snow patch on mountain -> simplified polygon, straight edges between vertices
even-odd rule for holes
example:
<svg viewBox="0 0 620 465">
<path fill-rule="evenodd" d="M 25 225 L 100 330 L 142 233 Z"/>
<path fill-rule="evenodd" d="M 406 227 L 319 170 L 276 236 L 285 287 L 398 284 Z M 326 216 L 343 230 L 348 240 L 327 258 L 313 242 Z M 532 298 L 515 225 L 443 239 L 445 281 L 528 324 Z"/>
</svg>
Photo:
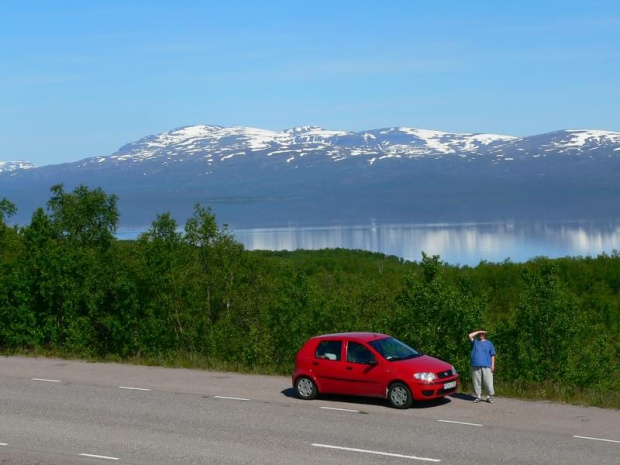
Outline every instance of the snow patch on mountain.
<svg viewBox="0 0 620 465">
<path fill-rule="evenodd" d="M 0 161 L 0 172 L 8 172 L 23 169 L 32 169 L 37 167 L 33 163 L 26 161 Z"/>
<path fill-rule="evenodd" d="M 568 140 L 561 144 L 554 145 L 559 148 L 580 148 L 588 145 L 595 144 L 603 145 L 610 144 L 616 144 L 620 143 L 620 133 L 616 132 L 611 132 L 596 130 L 567 130 L 564 132 L 568 135 Z"/>
</svg>

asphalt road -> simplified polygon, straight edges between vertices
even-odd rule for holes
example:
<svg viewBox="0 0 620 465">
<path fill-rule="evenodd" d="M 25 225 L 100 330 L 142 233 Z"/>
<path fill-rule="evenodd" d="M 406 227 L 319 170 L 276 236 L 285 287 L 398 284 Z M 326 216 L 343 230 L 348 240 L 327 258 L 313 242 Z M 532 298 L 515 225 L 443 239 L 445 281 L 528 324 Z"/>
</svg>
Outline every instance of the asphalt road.
<svg viewBox="0 0 620 465">
<path fill-rule="evenodd" d="M 460 394 L 436 403 L 417 404 L 405 411 L 391 409 L 381 400 L 332 397 L 303 402 L 295 397 L 289 378 L 176 369 L 3 356 L 0 360 L 0 465 L 148 464 L 399 464 L 410 463 L 483 464 L 620 464 L 620 411 L 497 398 L 494 404 L 473 404 L 468 395 Z"/>
</svg>

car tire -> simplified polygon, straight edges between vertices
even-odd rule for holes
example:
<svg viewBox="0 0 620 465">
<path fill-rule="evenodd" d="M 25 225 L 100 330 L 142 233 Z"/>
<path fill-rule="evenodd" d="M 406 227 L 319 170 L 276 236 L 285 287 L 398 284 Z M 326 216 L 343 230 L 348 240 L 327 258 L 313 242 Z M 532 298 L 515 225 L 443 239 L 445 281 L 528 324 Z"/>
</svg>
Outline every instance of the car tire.
<svg viewBox="0 0 620 465">
<path fill-rule="evenodd" d="M 410 407 L 413 401 L 413 398 L 410 389 L 404 384 L 400 382 L 394 382 L 389 388 L 387 398 L 389 405 L 394 408 L 399 409 L 406 409 Z"/>
<path fill-rule="evenodd" d="M 307 377 L 303 376 L 296 380 L 295 387 L 298 396 L 302 399 L 307 400 L 311 400 L 317 397 L 318 391 L 316 385 L 313 380 Z"/>
</svg>

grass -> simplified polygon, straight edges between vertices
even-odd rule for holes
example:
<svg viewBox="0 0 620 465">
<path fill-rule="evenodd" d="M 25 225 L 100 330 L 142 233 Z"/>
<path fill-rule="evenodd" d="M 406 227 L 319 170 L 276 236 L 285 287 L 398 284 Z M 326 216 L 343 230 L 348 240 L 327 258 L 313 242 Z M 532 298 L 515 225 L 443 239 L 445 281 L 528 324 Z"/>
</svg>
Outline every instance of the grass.
<svg viewBox="0 0 620 465">
<path fill-rule="evenodd" d="M 585 389 L 574 386 L 561 385 L 553 382 L 533 383 L 528 383 L 520 381 L 496 381 L 494 385 L 496 393 L 502 397 L 514 398 L 523 400 L 538 401 L 545 401 L 557 403 L 562 403 L 574 405 L 591 406 L 612 409 L 620 409 L 620 392 L 616 391 L 602 391 L 594 389 Z M 461 392 L 471 392 L 472 390 L 470 383 L 461 383 Z"/>
</svg>

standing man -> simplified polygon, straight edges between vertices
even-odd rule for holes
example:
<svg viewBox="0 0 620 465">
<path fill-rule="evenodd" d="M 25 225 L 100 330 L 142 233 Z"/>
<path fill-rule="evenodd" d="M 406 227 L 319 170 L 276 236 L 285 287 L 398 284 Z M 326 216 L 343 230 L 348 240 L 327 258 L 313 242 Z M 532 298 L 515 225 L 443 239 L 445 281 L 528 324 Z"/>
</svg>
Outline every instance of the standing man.
<svg viewBox="0 0 620 465">
<path fill-rule="evenodd" d="M 472 347 L 471 358 L 472 380 L 474 393 L 476 397 L 474 403 L 480 402 L 481 398 L 481 389 L 483 383 L 487 394 L 486 402 L 491 403 L 495 394 L 493 384 L 493 374 L 495 370 L 496 351 L 492 342 L 487 339 L 487 330 L 481 329 L 473 332 L 468 335 Z"/>
</svg>

